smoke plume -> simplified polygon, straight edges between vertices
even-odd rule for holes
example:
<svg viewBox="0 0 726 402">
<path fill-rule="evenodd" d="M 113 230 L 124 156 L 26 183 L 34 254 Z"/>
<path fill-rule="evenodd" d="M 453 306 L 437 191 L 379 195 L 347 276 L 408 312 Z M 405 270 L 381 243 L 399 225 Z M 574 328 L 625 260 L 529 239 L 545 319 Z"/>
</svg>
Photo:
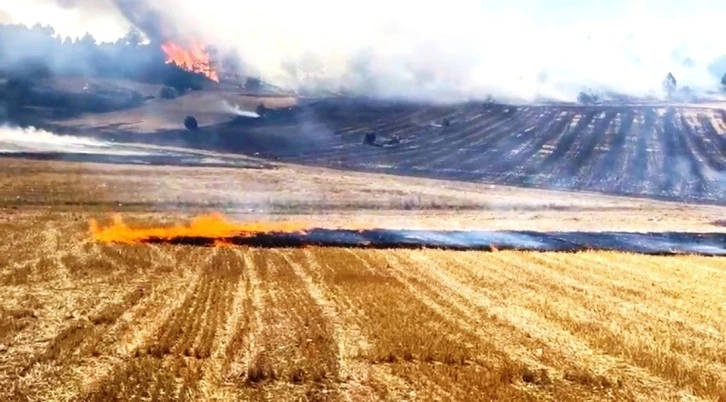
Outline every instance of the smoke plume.
<svg viewBox="0 0 726 402">
<path fill-rule="evenodd" d="M 241 109 L 238 105 L 234 105 L 223 99 L 220 103 L 221 107 L 225 112 L 239 116 L 245 117 L 258 118 L 261 116 L 258 113 Z"/>
<path fill-rule="evenodd" d="M 679 84 L 701 92 L 717 88 L 724 69 L 713 62 L 723 55 L 721 39 L 712 32 L 726 18 L 726 4 L 695 0 L 665 5 L 656 1 L 587 3 L 566 6 L 521 0 L 507 2 L 456 0 L 447 3 L 398 1 L 345 2 L 272 0 L 264 2 L 141 0 L 114 0 L 114 6 L 94 6 L 123 17 L 151 37 L 197 37 L 224 50 L 237 52 L 243 59 L 247 75 L 255 75 L 273 84 L 300 89 L 321 89 L 384 97 L 430 100 L 483 99 L 490 95 L 521 100 L 534 100 L 540 97 L 574 101 L 579 91 L 590 89 L 636 96 L 651 94 L 662 96 L 661 81 L 669 71 L 675 75 Z M 103 3 L 89 0 L 56 0 L 61 6 L 82 8 Z"/>
<path fill-rule="evenodd" d="M 0 128 L 0 154 L 6 153 L 67 153 L 90 154 L 121 155 L 145 155 L 145 153 L 130 151 L 118 147 L 113 143 L 88 138 L 65 135 L 60 135 L 44 130 L 33 127 L 22 128 L 3 125 Z"/>
<path fill-rule="evenodd" d="M 62 136 L 40 129 L 33 127 L 24 128 L 5 126 L 0 126 L 0 143 L 12 143 L 20 145 L 24 145 L 33 146 L 33 145 L 50 147 L 55 146 L 105 146 L 106 144 L 97 140 L 88 138 L 69 136 Z"/>
</svg>

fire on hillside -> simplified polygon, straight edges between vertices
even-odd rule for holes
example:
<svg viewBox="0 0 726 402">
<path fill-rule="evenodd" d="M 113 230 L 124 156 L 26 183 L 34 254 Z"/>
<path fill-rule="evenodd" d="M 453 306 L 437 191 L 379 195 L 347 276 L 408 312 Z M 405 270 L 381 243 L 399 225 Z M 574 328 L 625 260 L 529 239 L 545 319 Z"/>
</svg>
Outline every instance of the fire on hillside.
<svg viewBox="0 0 726 402">
<path fill-rule="evenodd" d="M 187 47 L 185 47 L 174 41 L 167 41 L 160 46 L 167 57 L 166 64 L 172 63 L 177 66 L 187 71 L 201 74 L 213 81 L 219 82 L 219 74 L 212 65 L 210 56 L 203 45 L 199 43 L 193 43 Z"/>
</svg>

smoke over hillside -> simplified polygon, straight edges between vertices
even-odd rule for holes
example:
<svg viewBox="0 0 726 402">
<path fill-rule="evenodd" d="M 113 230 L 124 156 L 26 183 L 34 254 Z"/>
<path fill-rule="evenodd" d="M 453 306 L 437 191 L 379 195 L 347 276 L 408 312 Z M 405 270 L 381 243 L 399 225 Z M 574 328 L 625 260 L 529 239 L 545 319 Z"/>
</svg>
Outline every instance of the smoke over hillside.
<svg viewBox="0 0 726 402">
<path fill-rule="evenodd" d="M 30 95 L 28 91 L 33 79 L 39 79 L 55 76 L 67 76 L 93 78 L 124 78 L 147 83 L 161 84 L 175 88 L 179 91 L 198 88 L 208 79 L 200 72 L 186 70 L 172 63 L 167 63 L 167 56 L 159 42 L 142 45 L 143 38 L 139 32 L 132 32 L 112 43 L 98 43 L 90 35 L 74 40 L 69 38 L 61 39 L 52 27 L 37 25 L 31 28 L 20 25 L 0 24 L 0 108 L 8 103 L 17 104 L 23 97 L 27 102 Z M 48 95 L 44 94 L 44 99 L 48 102 Z"/>
<path fill-rule="evenodd" d="M 299 88 L 318 88 L 384 97 L 436 99 L 484 98 L 489 95 L 530 100 L 540 97 L 574 100 L 579 91 L 589 88 L 637 96 L 651 94 L 662 97 L 661 82 L 666 73 L 673 72 L 681 86 L 705 90 L 717 89 L 726 67 L 719 59 L 723 54 L 722 40 L 711 33 L 726 16 L 726 4 L 701 1 L 674 4 L 650 1 L 631 3 L 615 1 L 601 5 L 556 7 L 556 3 L 547 2 L 547 7 L 525 0 L 506 2 L 459 0 L 445 3 L 397 1 L 345 2 L 276 0 L 240 3 L 216 0 L 178 2 L 170 0 L 59 1 L 66 8 L 94 7 L 98 15 L 119 15 L 152 38 L 200 39 L 225 51 L 239 52 L 247 75 L 257 75 L 273 84 Z M 34 1 L 48 4 L 54 0 Z"/>
</svg>

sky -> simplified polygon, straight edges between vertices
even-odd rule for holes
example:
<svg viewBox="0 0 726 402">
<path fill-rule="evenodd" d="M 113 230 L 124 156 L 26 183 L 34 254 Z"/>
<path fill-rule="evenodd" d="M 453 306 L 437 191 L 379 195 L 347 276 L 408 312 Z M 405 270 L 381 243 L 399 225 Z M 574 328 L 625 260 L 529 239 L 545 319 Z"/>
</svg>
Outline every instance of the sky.
<svg viewBox="0 0 726 402">
<path fill-rule="evenodd" d="M 530 99 L 538 94 L 572 100 L 581 89 L 595 87 L 640 95 L 659 90 L 662 78 L 670 71 L 681 81 L 693 87 L 708 87 L 715 81 L 709 65 L 726 52 L 720 27 L 726 19 L 726 1 L 700 0 L 548 0 L 433 0 L 426 2 L 407 0 L 369 0 L 365 2 L 345 2 L 330 0 L 271 0 L 252 2 L 236 2 L 229 0 L 154 0 L 152 4 L 168 11 L 181 26 L 195 29 L 206 41 L 240 52 L 250 71 L 278 84 L 296 85 L 310 78 L 299 71 L 291 75 L 285 64 L 317 66 L 317 82 L 334 87 L 341 83 L 363 85 L 382 96 L 429 97 L 456 96 L 482 97 L 489 94 L 506 94 Z M 51 24 L 61 36 L 81 37 L 88 31 L 100 41 L 110 41 L 122 36 L 129 26 L 109 0 L 0 0 L 0 17 L 30 25 L 36 23 Z"/>
<path fill-rule="evenodd" d="M 648 29 L 681 31 L 685 28 L 717 34 L 717 25 L 704 26 L 703 22 L 718 22 L 726 20 L 726 2 L 711 0 L 534 0 L 487 0 L 473 1 L 467 0 L 431 1 L 431 6 L 424 6 L 413 0 L 400 0 L 372 1 L 363 3 L 341 2 L 330 0 L 309 0 L 305 3 L 294 0 L 272 0 L 265 2 L 258 2 L 261 6 L 223 0 L 193 1 L 175 5 L 177 9 L 204 10 L 204 18 L 223 9 L 233 15 L 245 16 L 245 10 L 262 9 L 263 14 L 271 14 L 282 19 L 306 17 L 310 11 L 327 19 L 335 19 L 340 13 L 350 15 L 352 11 L 363 11 L 361 18 L 371 18 L 370 14 L 393 15 L 395 20 L 419 19 L 429 13 L 449 15 L 450 10 L 460 10 L 477 17 L 495 16 L 500 17 L 507 23 L 525 22 L 534 24 L 533 29 L 550 30 L 567 27 L 586 33 L 588 25 L 594 24 L 597 28 L 606 25 L 614 33 L 621 33 L 629 29 Z M 102 40 L 113 40 L 123 35 L 129 25 L 119 14 L 113 12 L 112 0 L 0 0 L 0 20 L 31 25 L 39 23 L 52 25 L 61 36 L 81 37 L 87 32 Z M 62 7 L 58 4 L 79 4 L 79 7 Z"/>
<path fill-rule="evenodd" d="M 63 8 L 57 5 L 63 1 L 56 2 L 51 0 L 0 0 L 0 22 L 5 15 L 4 22 L 18 23 L 31 26 L 37 23 L 44 25 L 51 25 L 61 37 L 79 38 L 90 32 L 99 41 L 113 41 L 122 36 L 129 29 L 129 24 L 118 13 L 105 12 L 111 8 L 111 0 L 96 0 L 95 5 L 89 1 L 92 7 L 74 8 Z"/>
</svg>

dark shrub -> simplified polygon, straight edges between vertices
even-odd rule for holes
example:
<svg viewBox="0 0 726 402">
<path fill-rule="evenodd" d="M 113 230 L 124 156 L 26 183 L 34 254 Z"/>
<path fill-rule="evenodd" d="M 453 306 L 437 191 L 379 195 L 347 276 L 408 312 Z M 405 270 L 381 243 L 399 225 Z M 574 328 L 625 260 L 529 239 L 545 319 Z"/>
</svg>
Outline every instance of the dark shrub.
<svg viewBox="0 0 726 402">
<path fill-rule="evenodd" d="M 245 89 L 252 91 L 257 92 L 261 90 L 261 82 L 259 78 L 248 77 L 245 82 Z"/>
<path fill-rule="evenodd" d="M 180 92 L 175 88 L 167 86 L 164 86 L 160 91 L 160 97 L 163 99 L 173 99 L 177 98 L 180 94 Z"/>
<path fill-rule="evenodd" d="M 363 143 L 369 145 L 374 145 L 376 140 L 376 134 L 373 132 L 369 132 L 365 134 Z"/>
<path fill-rule="evenodd" d="M 196 119 L 192 116 L 187 116 L 184 120 L 184 126 L 189 130 L 197 130 L 198 128 L 198 123 Z"/>
<path fill-rule="evenodd" d="M 174 88 L 179 91 L 183 92 L 189 89 L 194 90 L 201 90 L 203 82 L 207 81 L 207 78 L 200 74 L 187 71 L 184 70 L 175 66 L 166 66 L 164 73 L 164 78 L 163 85 Z"/>
<path fill-rule="evenodd" d="M 578 102 L 582 103 L 583 104 L 589 105 L 598 103 L 600 100 L 598 95 L 591 93 L 589 94 L 583 91 L 579 93 L 578 98 Z"/>
</svg>

